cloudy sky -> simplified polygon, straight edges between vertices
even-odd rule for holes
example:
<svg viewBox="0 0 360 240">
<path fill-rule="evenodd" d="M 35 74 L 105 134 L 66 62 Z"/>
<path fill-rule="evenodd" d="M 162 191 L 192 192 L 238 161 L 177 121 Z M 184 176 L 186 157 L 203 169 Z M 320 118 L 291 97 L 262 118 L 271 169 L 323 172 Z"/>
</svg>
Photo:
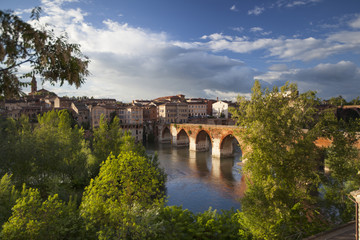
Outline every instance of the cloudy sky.
<svg viewBox="0 0 360 240">
<path fill-rule="evenodd" d="M 314 89 L 322 99 L 341 95 L 348 100 L 360 95 L 360 0 L 354 0 L 195 0 L 6 0 L 2 0 L 1 9 L 11 9 L 24 18 L 28 18 L 29 9 L 39 5 L 43 10 L 41 21 L 50 25 L 58 32 L 67 32 L 70 42 L 80 43 L 82 52 L 92 60 L 89 67 L 91 74 L 84 85 L 78 89 L 68 86 L 61 87 L 44 84 L 44 88 L 54 91 L 61 96 L 88 96 L 114 98 L 126 102 L 136 99 L 152 99 L 160 96 L 184 94 L 188 97 L 198 97 L 231 99 L 239 95 L 249 95 L 250 91 L 255 79 L 261 80 L 263 86 L 282 85 L 287 81 L 296 82 L 301 92 Z"/>
</svg>

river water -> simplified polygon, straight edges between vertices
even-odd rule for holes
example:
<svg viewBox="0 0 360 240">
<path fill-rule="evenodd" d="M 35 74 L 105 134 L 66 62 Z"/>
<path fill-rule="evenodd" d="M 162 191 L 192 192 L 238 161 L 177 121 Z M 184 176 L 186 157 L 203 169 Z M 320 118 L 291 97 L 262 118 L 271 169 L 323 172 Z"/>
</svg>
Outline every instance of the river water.
<svg viewBox="0 0 360 240">
<path fill-rule="evenodd" d="M 236 151 L 234 157 L 222 158 L 220 159 L 211 157 L 211 150 L 207 152 L 197 152 L 189 151 L 188 147 L 176 147 L 169 144 L 146 144 L 147 153 L 152 154 L 157 152 L 160 165 L 164 169 L 167 174 L 167 184 L 166 182 L 168 200 L 167 205 L 182 205 L 184 209 L 188 209 L 194 212 L 202 212 L 212 207 L 212 209 L 223 209 L 240 208 L 240 204 L 238 200 L 242 195 L 245 188 L 245 184 L 240 172 L 241 167 L 239 164 L 241 157 L 241 151 Z"/>
</svg>

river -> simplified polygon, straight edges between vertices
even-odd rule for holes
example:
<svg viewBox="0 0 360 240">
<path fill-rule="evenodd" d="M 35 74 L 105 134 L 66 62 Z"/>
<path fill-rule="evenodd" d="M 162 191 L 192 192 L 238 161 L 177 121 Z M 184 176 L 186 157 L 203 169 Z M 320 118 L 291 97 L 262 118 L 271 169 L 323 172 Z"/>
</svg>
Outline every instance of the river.
<svg viewBox="0 0 360 240">
<path fill-rule="evenodd" d="M 244 190 L 245 184 L 240 172 L 241 167 L 239 164 L 241 156 L 241 151 L 236 151 L 234 157 L 217 159 L 211 157 L 211 150 L 207 152 L 190 152 L 187 147 L 175 147 L 170 144 L 145 144 L 148 154 L 153 154 L 157 152 L 160 165 L 165 171 L 167 175 L 167 205 L 182 205 L 184 209 L 188 209 L 194 212 L 202 212 L 210 208 L 215 209 L 223 209 L 227 210 L 233 208 L 237 209 L 241 207 L 238 200 L 242 195 Z"/>
</svg>

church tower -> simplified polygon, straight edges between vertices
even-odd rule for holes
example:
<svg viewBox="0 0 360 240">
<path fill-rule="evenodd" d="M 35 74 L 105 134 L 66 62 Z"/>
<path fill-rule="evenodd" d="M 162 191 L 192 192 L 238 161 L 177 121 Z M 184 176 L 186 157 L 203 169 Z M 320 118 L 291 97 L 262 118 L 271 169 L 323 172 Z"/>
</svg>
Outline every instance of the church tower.
<svg viewBox="0 0 360 240">
<path fill-rule="evenodd" d="M 31 86 L 31 93 L 32 95 L 36 93 L 37 91 L 37 82 L 35 76 L 32 77 Z"/>
</svg>

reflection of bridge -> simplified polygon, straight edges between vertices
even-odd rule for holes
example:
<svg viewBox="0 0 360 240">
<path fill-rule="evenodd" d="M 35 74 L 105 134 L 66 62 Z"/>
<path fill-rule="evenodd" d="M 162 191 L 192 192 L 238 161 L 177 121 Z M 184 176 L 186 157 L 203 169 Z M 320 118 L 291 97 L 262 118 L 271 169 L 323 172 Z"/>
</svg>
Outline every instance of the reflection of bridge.
<svg viewBox="0 0 360 240">
<path fill-rule="evenodd" d="M 235 126 L 215 125 L 187 124 L 173 124 L 169 125 L 164 125 L 161 127 L 159 127 L 159 142 L 170 142 L 176 146 L 189 146 L 190 151 L 206 151 L 211 149 L 212 153 L 212 156 L 216 157 L 225 156 L 230 156 L 233 154 L 234 150 L 233 142 L 236 141 L 240 146 L 243 155 L 246 153 L 247 149 L 243 144 L 243 141 L 237 136 L 236 131 L 239 131 L 239 128 Z"/>
</svg>

